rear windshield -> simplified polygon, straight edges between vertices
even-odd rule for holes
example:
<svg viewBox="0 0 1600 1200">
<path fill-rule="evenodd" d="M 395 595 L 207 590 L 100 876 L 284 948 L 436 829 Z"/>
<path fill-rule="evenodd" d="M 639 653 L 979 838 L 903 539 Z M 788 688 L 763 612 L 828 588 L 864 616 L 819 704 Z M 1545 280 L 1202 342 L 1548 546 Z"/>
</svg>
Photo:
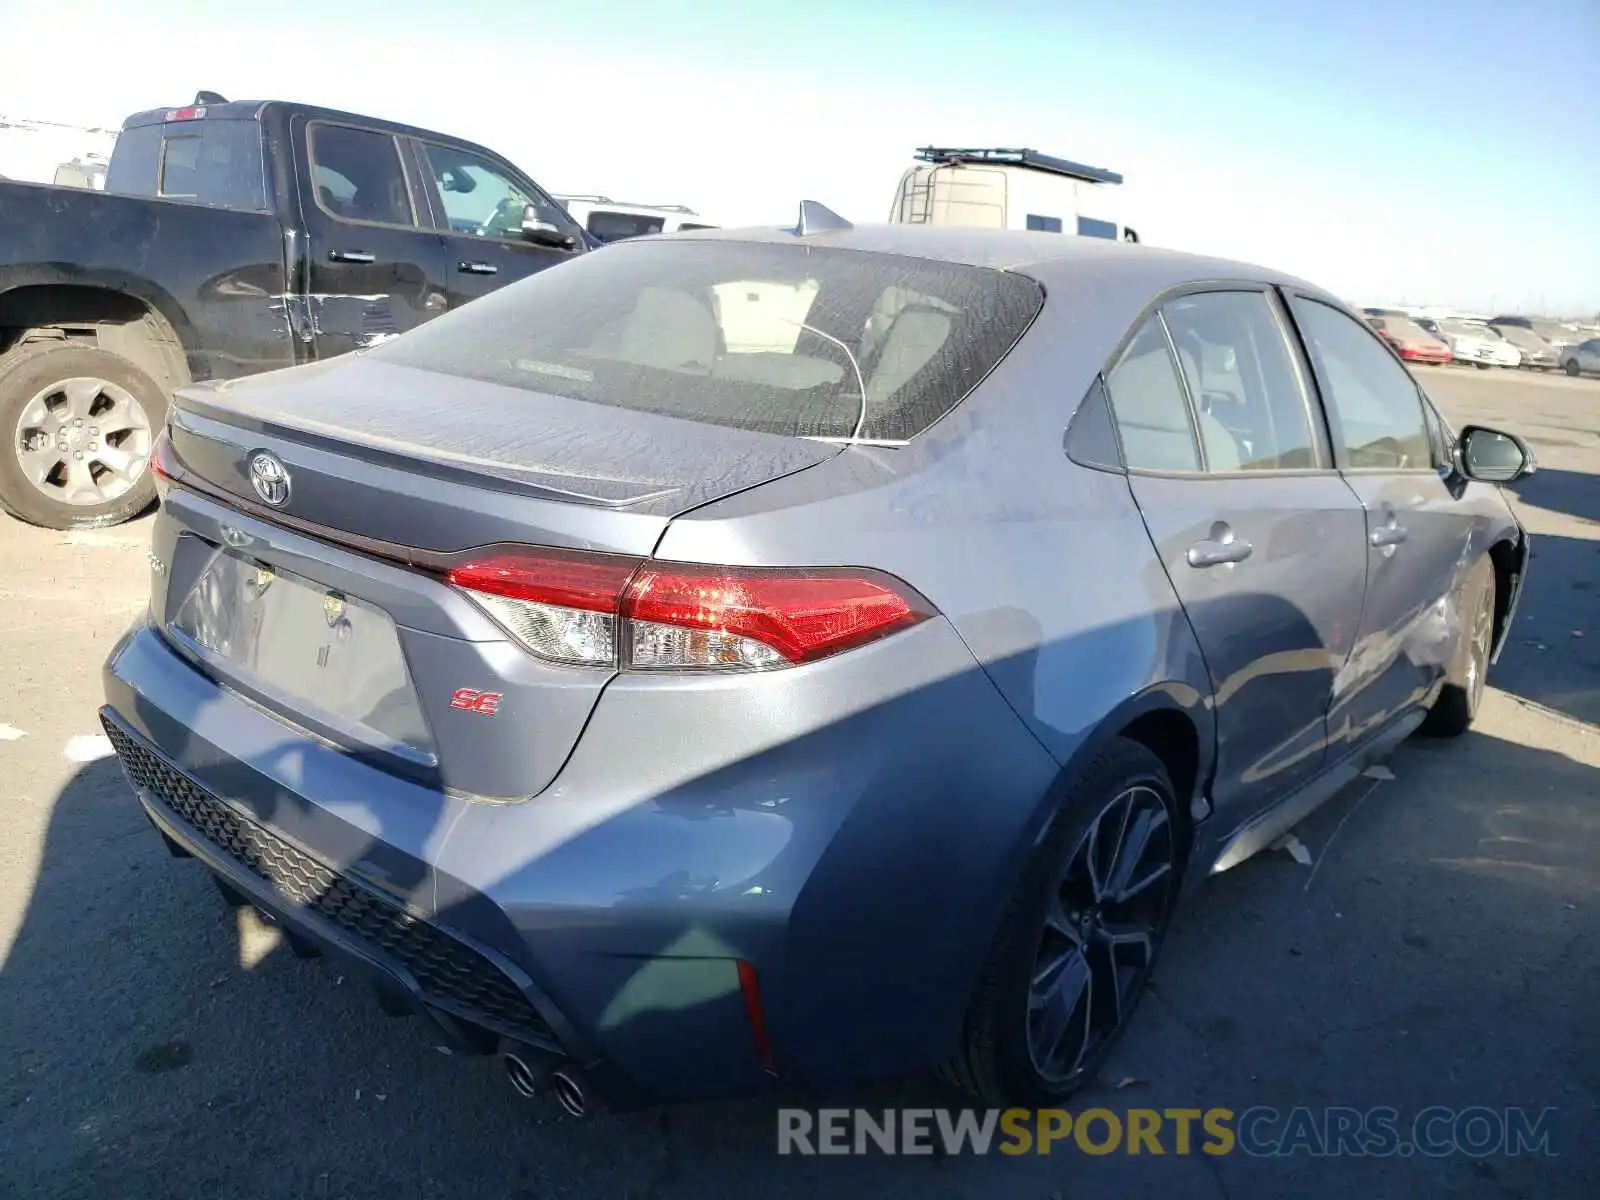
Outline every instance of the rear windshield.
<svg viewBox="0 0 1600 1200">
<path fill-rule="evenodd" d="M 722 426 L 794 436 L 900 441 L 914 437 L 956 405 L 1009 351 L 1043 305 L 1043 290 L 1028 278 L 987 268 L 801 244 L 771 244 L 644 239 L 610 245 L 506 287 L 373 349 L 371 357 L 429 371 Z"/>
<path fill-rule="evenodd" d="M 215 207 L 254 212 L 268 211 L 260 124 L 250 119 L 213 118 L 134 127 L 120 133 L 111 158 L 105 190 L 120 194 L 185 200 Z"/>
</svg>

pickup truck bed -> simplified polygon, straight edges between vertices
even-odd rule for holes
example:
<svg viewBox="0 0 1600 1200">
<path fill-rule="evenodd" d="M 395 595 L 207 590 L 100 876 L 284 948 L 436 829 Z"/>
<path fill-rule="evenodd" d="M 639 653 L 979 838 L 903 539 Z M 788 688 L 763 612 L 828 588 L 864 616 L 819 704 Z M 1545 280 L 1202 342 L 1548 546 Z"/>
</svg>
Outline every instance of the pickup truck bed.
<svg viewBox="0 0 1600 1200">
<path fill-rule="evenodd" d="M 102 191 L 0 181 L 0 505 L 22 519 L 57 529 L 115 524 L 143 512 L 155 499 L 147 460 L 173 390 L 193 380 L 244 376 L 356 351 L 591 247 L 573 219 L 527 176 L 483 146 L 358 115 L 280 102 L 224 102 L 137 114 L 124 122 Z"/>
</svg>

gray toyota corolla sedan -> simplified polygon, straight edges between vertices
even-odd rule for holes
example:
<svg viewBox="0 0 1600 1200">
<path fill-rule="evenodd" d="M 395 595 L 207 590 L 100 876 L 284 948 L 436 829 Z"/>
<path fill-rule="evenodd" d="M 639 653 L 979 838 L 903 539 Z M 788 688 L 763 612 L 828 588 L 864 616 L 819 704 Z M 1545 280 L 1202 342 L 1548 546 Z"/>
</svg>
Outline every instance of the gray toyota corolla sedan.
<svg viewBox="0 0 1600 1200">
<path fill-rule="evenodd" d="M 386 1008 L 421 1012 L 459 1046 L 499 1054 L 525 1094 L 551 1084 L 565 1104 L 731 1094 L 793 1080 L 824 1087 L 939 1068 L 986 1102 L 1048 1104 L 1091 1077 L 1135 1008 L 1184 887 L 1260 851 L 1412 731 L 1458 735 L 1471 723 L 1521 590 L 1529 542 L 1497 487 L 1534 467 L 1522 441 L 1479 426 L 1453 431 L 1362 317 L 1313 285 L 1251 266 L 1078 237 L 801 222 L 794 230 L 715 231 L 623 242 L 537 275 L 357 355 L 182 392 L 155 454 L 165 500 L 153 534 L 151 608 L 109 656 L 103 721 L 143 807 L 173 853 L 201 860 L 230 902 L 261 909 L 300 953 L 336 953 L 365 968 Z"/>
</svg>

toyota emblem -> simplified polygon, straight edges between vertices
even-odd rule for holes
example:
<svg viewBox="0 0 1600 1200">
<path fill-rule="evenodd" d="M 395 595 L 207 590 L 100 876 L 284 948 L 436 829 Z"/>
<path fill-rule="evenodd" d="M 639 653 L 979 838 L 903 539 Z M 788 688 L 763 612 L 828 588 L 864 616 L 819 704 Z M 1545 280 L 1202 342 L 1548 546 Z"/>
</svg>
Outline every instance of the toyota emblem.
<svg viewBox="0 0 1600 1200">
<path fill-rule="evenodd" d="M 282 507 L 290 497 L 290 476 L 282 462 L 270 452 L 260 450 L 249 459 L 249 477 L 255 492 L 266 504 L 276 507 Z"/>
</svg>

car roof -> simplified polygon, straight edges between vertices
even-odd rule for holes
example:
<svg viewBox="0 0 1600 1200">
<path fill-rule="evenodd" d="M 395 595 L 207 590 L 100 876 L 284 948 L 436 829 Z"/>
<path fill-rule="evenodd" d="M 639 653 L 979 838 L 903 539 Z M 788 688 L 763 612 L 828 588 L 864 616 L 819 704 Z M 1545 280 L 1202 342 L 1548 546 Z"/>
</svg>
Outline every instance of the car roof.
<svg viewBox="0 0 1600 1200">
<path fill-rule="evenodd" d="M 883 223 L 797 236 L 791 228 L 753 228 L 685 231 L 655 236 L 670 239 L 803 245 L 912 257 L 1003 270 L 1030 276 L 1047 286 L 1091 276 L 1151 295 L 1171 287 L 1204 282 L 1253 281 L 1297 288 L 1347 306 L 1322 288 L 1296 277 L 1249 263 L 1105 239 L 1030 231 L 972 229 Z"/>
</svg>

